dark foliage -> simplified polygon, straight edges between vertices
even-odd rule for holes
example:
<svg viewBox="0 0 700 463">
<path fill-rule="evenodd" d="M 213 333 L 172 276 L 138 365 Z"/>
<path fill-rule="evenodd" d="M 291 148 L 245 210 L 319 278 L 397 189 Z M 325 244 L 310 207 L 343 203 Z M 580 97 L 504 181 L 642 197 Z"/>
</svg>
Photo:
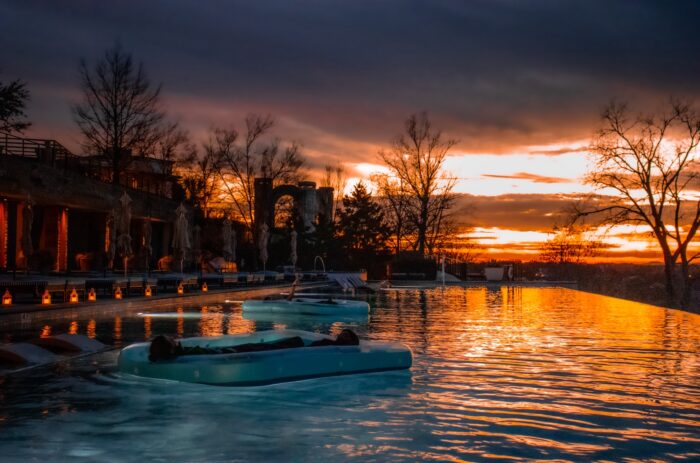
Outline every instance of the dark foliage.
<svg viewBox="0 0 700 463">
<path fill-rule="evenodd" d="M 25 109 L 26 103 L 29 98 L 29 92 L 26 88 L 26 84 L 19 80 L 13 80 L 6 84 L 0 81 L 0 131 L 9 132 L 21 132 L 28 128 L 30 124 L 26 119 Z"/>
<path fill-rule="evenodd" d="M 350 263 L 356 266 L 364 268 L 378 255 L 387 253 L 386 244 L 390 231 L 384 219 L 382 208 L 372 197 L 362 182 L 355 186 L 350 196 L 345 196 L 343 200 L 343 209 L 337 212 L 339 241 Z"/>
</svg>

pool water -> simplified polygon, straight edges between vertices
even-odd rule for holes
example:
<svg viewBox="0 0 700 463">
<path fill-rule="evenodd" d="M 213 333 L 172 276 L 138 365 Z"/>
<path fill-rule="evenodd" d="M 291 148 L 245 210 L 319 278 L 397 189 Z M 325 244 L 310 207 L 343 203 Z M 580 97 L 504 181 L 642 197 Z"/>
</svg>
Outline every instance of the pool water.
<svg viewBox="0 0 700 463">
<path fill-rule="evenodd" d="M 239 304 L 192 307 L 89 318 L 90 314 L 45 321 L 26 320 L 4 333 L 5 339 L 18 340 L 48 332 L 78 332 L 120 346 L 162 333 L 184 336 L 245 332 L 286 327 L 334 334 L 347 326 L 369 339 L 403 341 L 414 350 L 414 367 L 410 370 L 318 379 L 253 388 L 233 388 L 176 383 L 125 376 L 115 370 L 118 349 L 4 379 L 0 387 L 0 461 L 207 461 L 335 462 L 344 461 L 600 461 L 669 460 L 700 461 L 700 316 L 566 289 L 550 288 L 476 288 L 385 291 L 372 298 L 370 317 L 340 320 L 307 317 L 244 319 Z"/>
</svg>

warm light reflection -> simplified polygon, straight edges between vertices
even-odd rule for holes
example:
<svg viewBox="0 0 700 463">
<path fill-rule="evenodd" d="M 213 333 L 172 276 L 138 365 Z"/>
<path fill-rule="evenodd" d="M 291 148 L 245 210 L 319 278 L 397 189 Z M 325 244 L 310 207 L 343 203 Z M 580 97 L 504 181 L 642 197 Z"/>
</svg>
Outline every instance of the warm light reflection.
<svg viewBox="0 0 700 463">
<path fill-rule="evenodd" d="M 144 316 L 146 317 L 143 317 L 144 325 L 144 338 L 146 339 L 150 339 L 152 335 L 151 327 L 152 325 L 152 317 L 148 316 Z"/>
<path fill-rule="evenodd" d="M 51 336 L 51 332 L 52 330 L 50 325 L 44 325 L 44 326 L 42 329 L 40 336 L 40 338 L 46 338 Z"/>
<path fill-rule="evenodd" d="M 117 315 L 114 319 L 114 330 L 113 335 L 115 342 L 116 346 L 121 344 L 122 336 L 122 320 L 121 316 Z"/>
<path fill-rule="evenodd" d="M 182 307 L 178 307 L 177 310 L 178 317 L 177 318 L 177 330 L 176 330 L 178 337 L 183 337 L 184 333 L 184 310 Z"/>
<path fill-rule="evenodd" d="M 385 292 L 377 299 L 378 310 L 373 313 L 370 328 L 374 339 L 406 341 L 415 352 L 431 358 L 417 361 L 427 393 L 416 413 L 406 407 L 386 417 L 384 421 L 420 419 L 431 424 L 431 432 L 441 441 L 433 446 L 453 453 L 456 445 L 475 450 L 475 456 L 496 455 L 495 449 L 510 459 L 523 447 L 530 451 L 528 460 L 596 460 L 602 451 L 632 447 L 640 440 L 672 443 L 668 449 L 692 459 L 687 450 L 700 445 L 700 438 L 691 431 L 700 427 L 697 409 L 700 403 L 694 388 L 699 367 L 697 354 L 700 350 L 700 316 L 663 309 L 629 301 L 558 288 L 529 288 L 504 286 Z M 348 446 L 348 456 L 361 451 L 355 446 Z M 581 442 L 580 435 L 591 436 L 590 442 Z M 491 452 L 479 452 L 479 445 L 488 447 Z M 450 460 L 443 453 L 436 460 Z M 380 309 L 389 305 L 396 310 Z"/>
<path fill-rule="evenodd" d="M 201 318 L 199 324 L 201 336 L 219 336 L 224 334 L 224 321 L 225 317 L 221 310 L 221 306 L 203 306 L 201 309 Z"/>
<path fill-rule="evenodd" d="M 87 325 L 87 333 L 86 333 L 88 337 L 94 339 L 96 335 L 96 323 L 95 319 L 90 319 Z"/>
<path fill-rule="evenodd" d="M 78 321 L 74 321 L 71 321 L 69 328 L 69 334 L 73 335 L 78 334 L 79 328 L 79 326 Z"/>
</svg>

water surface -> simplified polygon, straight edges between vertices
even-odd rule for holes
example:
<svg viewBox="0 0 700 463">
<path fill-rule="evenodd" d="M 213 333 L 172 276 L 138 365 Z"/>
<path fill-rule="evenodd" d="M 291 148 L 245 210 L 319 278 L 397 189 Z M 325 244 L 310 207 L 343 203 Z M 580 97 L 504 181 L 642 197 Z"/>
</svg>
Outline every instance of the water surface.
<svg viewBox="0 0 700 463">
<path fill-rule="evenodd" d="M 243 318 L 239 304 L 226 304 L 91 317 L 89 313 L 42 322 L 35 317 L 4 331 L 4 339 L 15 341 L 50 333 L 73 332 L 87 334 L 110 344 L 123 345 L 162 333 L 206 336 L 288 327 L 334 334 L 348 326 L 369 339 L 404 341 L 414 351 L 414 367 L 409 371 L 336 377 L 244 389 L 175 383 L 124 376 L 115 371 L 117 350 L 6 378 L 0 386 L 0 453 L 2 461 L 436 461 L 544 460 L 569 461 L 700 460 L 700 316 L 565 289 L 547 288 L 481 288 L 386 291 L 371 300 L 371 316 L 357 319 L 289 318 L 277 316 L 252 320 Z"/>
</svg>

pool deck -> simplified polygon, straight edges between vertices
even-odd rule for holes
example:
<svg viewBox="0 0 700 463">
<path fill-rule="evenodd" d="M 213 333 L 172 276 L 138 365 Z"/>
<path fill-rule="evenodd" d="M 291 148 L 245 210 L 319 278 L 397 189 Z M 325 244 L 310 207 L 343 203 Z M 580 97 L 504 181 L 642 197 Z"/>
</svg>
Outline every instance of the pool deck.
<svg viewBox="0 0 700 463">
<path fill-rule="evenodd" d="M 0 308 L 0 326 L 12 324 L 20 320 L 30 319 L 39 316 L 44 319 L 59 318 L 79 312 L 87 312 L 93 314 L 105 314 L 119 312 L 129 312 L 145 310 L 155 308 L 180 307 L 188 305 L 222 303 L 228 300 L 239 300 L 281 293 L 283 289 L 292 287 L 290 283 L 286 283 L 251 287 L 240 287 L 229 289 L 211 289 L 206 292 L 197 291 L 180 295 L 170 293 L 148 297 L 132 297 L 119 300 L 111 299 L 103 299 L 93 302 L 67 303 L 60 303 L 48 305 L 30 304 L 22 304 Z M 303 283 L 298 287 L 299 291 L 322 288 L 329 286 L 329 281 Z"/>
</svg>

